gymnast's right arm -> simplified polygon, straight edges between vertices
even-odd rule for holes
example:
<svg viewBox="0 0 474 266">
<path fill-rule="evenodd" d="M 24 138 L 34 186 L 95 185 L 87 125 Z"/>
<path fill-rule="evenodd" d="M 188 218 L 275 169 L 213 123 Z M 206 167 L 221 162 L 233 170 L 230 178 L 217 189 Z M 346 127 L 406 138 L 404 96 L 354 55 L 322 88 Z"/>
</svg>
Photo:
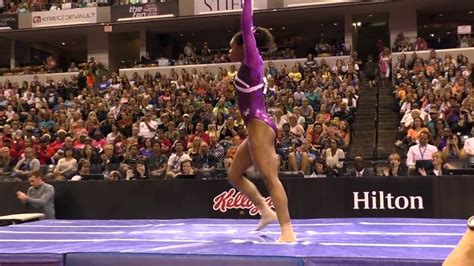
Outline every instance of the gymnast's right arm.
<svg viewBox="0 0 474 266">
<path fill-rule="evenodd" d="M 256 41 L 253 30 L 252 5 L 252 0 L 245 0 L 241 17 L 241 29 L 243 38 L 244 46 L 244 53 L 245 55 L 243 63 L 251 67 L 260 67 L 263 63 L 258 50 Z"/>
</svg>

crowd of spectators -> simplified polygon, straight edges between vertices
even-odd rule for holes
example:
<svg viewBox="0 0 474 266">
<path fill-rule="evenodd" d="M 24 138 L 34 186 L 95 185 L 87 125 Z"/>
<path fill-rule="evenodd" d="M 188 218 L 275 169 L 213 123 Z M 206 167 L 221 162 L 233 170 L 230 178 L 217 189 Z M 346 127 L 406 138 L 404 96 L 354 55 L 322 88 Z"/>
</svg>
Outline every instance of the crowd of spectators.
<svg viewBox="0 0 474 266">
<path fill-rule="evenodd" d="M 228 48 L 216 49 L 211 49 L 207 42 L 203 42 L 201 46 L 197 47 L 191 42 L 187 42 L 182 53 L 180 53 L 176 59 L 161 58 L 151 59 L 149 53 L 141 57 L 138 61 L 134 63 L 133 67 L 147 67 L 159 65 L 159 61 L 165 59 L 166 64 L 179 66 L 182 65 L 209 64 L 227 63 L 231 61 L 228 55 Z M 278 60 L 293 59 L 297 58 L 295 47 L 296 47 L 295 43 L 291 40 L 287 40 L 279 47 L 271 47 L 261 55 L 266 60 Z M 319 43 L 314 48 L 316 57 L 349 55 L 350 51 L 343 43 L 335 42 L 331 45 L 322 38 Z"/>
<path fill-rule="evenodd" d="M 420 51 L 427 50 L 429 49 L 428 44 L 425 40 L 425 39 L 421 37 L 417 37 L 415 41 L 416 42 L 411 42 L 409 38 L 402 33 L 399 33 L 396 37 L 396 38 L 393 44 L 392 49 L 393 52 L 401 52 Z"/>
<path fill-rule="evenodd" d="M 406 165 L 412 173 L 424 175 L 436 165 L 449 169 L 456 168 L 461 168 L 467 164 L 474 154 L 472 143 L 474 135 L 473 127 L 474 105 L 474 94 L 473 83 L 474 79 L 473 66 L 465 55 L 459 54 L 454 58 L 450 54 L 446 54 L 444 58 L 438 57 L 436 51 L 431 50 L 427 59 L 421 58 L 414 52 L 408 60 L 406 53 L 400 56 L 394 68 L 395 89 L 394 93 L 395 99 L 394 110 L 400 113 L 401 121 L 395 144 L 400 150 L 400 154 L 407 156 Z M 440 171 L 431 173 L 440 175 Z M 427 166 L 426 161 L 432 161 Z"/>
<path fill-rule="evenodd" d="M 110 77 L 104 77 L 97 87 L 82 77 L 74 77 L 70 80 L 48 80 L 44 83 L 35 80 L 30 83 L 14 84 L 7 82 L 0 85 L 0 168 L 3 175 L 15 179 L 23 179 L 31 172 L 40 169 L 49 172 L 48 178 L 58 180 L 81 180 L 100 173 L 106 180 L 154 178 L 176 178 L 182 175 L 194 175 L 204 178 L 225 176 L 225 169 L 231 165 L 233 154 L 247 134 L 242 112 L 238 111 L 233 82 L 237 69 L 233 66 L 228 69 L 222 68 L 217 72 L 177 69 L 165 75 L 158 72 L 141 76 L 134 74 L 130 77 L 113 73 Z M 359 77 L 352 59 L 349 63 L 340 60 L 333 66 L 327 65 L 324 59 L 317 61 L 310 55 L 304 64 L 276 67 L 270 61 L 266 66 L 266 84 L 265 89 L 268 111 L 274 117 L 278 130 L 276 148 L 281 158 L 281 171 L 301 171 L 308 175 L 312 174 L 343 175 L 345 152 L 351 141 L 351 126 L 354 118 L 359 88 Z"/>
<path fill-rule="evenodd" d="M 392 47 L 392 52 L 406 52 L 428 50 L 432 48 L 437 48 L 441 49 L 448 48 L 466 48 L 473 47 L 474 43 L 470 35 L 462 34 L 464 35 L 456 35 L 453 33 L 442 38 L 437 38 L 437 41 L 433 41 L 434 35 L 431 38 L 431 45 L 422 37 L 417 37 L 415 41 L 411 42 L 409 38 L 402 33 L 398 33 Z"/>
<path fill-rule="evenodd" d="M 44 11 L 49 11 L 65 9 L 78 8 L 91 7 L 106 6 L 129 5 L 146 4 L 152 2 L 169 2 L 175 0 L 85 0 L 63 1 L 46 1 L 34 0 L 24 1 L 4 0 L 0 0 L 0 14 L 11 14 L 31 12 Z"/>
<path fill-rule="evenodd" d="M 109 5 L 109 0 L 87 0 L 69 1 L 65 2 L 61 1 L 22 1 L 2 0 L 0 3 L 0 14 L 11 14 L 32 12 L 45 11 L 49 11 L 65 9 L 78 8 L 90 7 L 105 6 Z"/>
</svg>

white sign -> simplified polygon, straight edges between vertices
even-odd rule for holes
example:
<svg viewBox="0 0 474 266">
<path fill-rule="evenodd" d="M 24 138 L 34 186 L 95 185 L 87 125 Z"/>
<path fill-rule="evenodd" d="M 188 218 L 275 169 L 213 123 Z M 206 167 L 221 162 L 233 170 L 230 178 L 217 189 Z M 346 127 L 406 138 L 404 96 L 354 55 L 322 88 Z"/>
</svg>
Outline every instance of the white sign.
<svg viewBox="0 0 474 266">
<path fill-rule="evenodd" d="M 197 15 L 217 13 L 224 13 L 233 11 L 237 12 L 241 10 L 243 6 L 243 0 L 194 0 L 194 10 L 195 10 L 194 14 Z M 254 9 L 267 9 L 267 2 L 269 1 L 263 0 L 259 0 L 253 2 Z"/>
<path fill-rule="evenodd" d="M 93 23 L 97 23 L 97 8 L 92 7 L 90 8 L 82 8 L 63 10 L 52 11 L 36 12 L 31 12 L 32 20 L 32 28 L 47 27 L 78 24 Z"/>
<path fill-rule="evenodd" d="M 457 30 L 458 32 L 458 34 L 471 34 L 471 25 L 461 25 L 463 26 L 458 26 Z"/>
</svg>

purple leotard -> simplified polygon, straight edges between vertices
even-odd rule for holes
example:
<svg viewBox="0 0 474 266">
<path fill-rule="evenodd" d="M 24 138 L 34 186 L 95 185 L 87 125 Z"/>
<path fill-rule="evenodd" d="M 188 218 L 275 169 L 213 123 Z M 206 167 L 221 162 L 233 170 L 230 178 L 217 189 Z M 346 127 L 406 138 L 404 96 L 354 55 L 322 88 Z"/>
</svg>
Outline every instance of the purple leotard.
<svg viewBox="0 0 474 266">
<path fill-rule="evenodd" d="M 263 76 L 263 72 L 264 64 L 257 47 L 255 37 L 253 31 L 252 8 L 252 0 L 245 0 L 241 18 L 241 27 L 244 43 L 244 51 L 245 57 L 235 79 L 235 83 L 237 91 L 237 96 L 239 108 L 243 116 L 244 122 L 247 124 L 250 119 L 257 119 L 264 122 L 273 129 L 276 133 L 277 129 L 273 120 L 266 111 L 265 106 L 265 96 L 263 92 L 264 87 Z"/>
</svg>

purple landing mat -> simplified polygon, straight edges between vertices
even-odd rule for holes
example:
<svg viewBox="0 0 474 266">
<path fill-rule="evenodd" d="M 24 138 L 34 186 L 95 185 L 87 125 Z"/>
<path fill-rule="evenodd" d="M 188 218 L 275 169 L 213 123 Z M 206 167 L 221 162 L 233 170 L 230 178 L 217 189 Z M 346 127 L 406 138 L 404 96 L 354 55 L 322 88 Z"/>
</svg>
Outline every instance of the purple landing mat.
<svg viewBox="0 0 474 266">
<path fill-rule="evenodd" d="M 297 244 L 277 244 L 273 242 L 279 235 L 279 228 L 277 224 L 272 224 L 260 232 L 253 231 L 258 220 L 198 219 L 168 220 L 49 220 L 0 228 L 0 266 L 12 258 L 22 259 L 34 256 L 39 259 L 55 256 L 64 255 L 65 266 L 85 265 L 226 265 L 230 266 L 243 265 L 309 266 L 318 265 L 439 265 L 456 245 L 466 230 L 465 220 L 388 218 L 348 218 L 344 219 L 320 219 L 292 220 L 298 240 Z"/>
</svg>

